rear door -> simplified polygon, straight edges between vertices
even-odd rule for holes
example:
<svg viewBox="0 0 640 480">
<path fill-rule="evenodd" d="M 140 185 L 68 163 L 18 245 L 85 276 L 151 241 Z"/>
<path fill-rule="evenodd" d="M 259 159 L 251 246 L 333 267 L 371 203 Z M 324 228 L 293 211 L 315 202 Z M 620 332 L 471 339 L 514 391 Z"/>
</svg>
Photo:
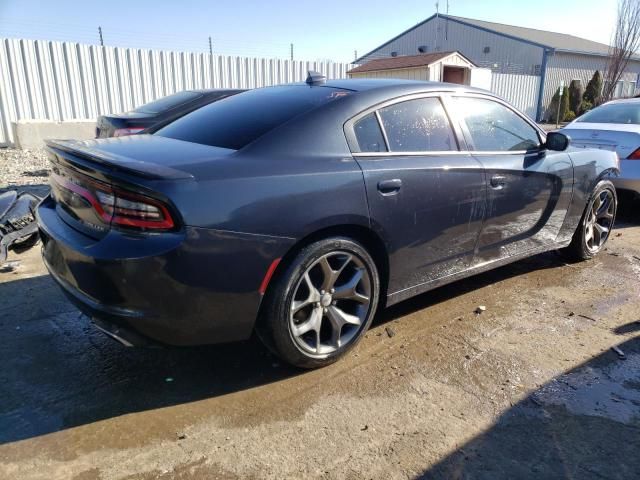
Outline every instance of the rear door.
<svg viewBox="0 0 640 480">
<path fill-rule="evenodd" d="M 469 154 L 460 151 L 456 135 L 438 95 L 428 95 L 394 100 L 362 113 L 345 126 L 355 157 L 363 170 L 373 227 L 386 242 L 390 257 L 389 293 L 398 292 L 462 270 L 470 264 L 482 221 L 486 194 L 484 173 L 478 160 Z"/>
<path fill-rule="evenodd" d="M 450 103 L 457 118 L 461 119 L 461 127 L 472 153 L 484 166 L 487 179 L 487 210 L 474 264 L 480 263 L 516 254 L 527 250 L 554 242 L 563 223 L 571 198 L 573 183 L 573 166 L 568 153 L 547 151 L 543 147 L 542 133 L 523 116 L 506 104 L 492 97 L 473 95 L 451 96 Z"/>
</svg>

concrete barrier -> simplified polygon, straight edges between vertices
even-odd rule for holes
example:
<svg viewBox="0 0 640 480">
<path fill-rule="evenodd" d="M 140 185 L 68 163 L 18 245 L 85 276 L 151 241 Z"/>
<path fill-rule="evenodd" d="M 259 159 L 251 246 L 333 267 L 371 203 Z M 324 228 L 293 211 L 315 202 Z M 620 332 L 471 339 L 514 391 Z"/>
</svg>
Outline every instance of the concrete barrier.
<svg viewBox="0 0 640 480">
<path fill-rule="evenodd" d="M 14 138 L 14 147 L 20 149 L 31 149 L 44 147 L 44 140 L 49 139 L 81 139 L 83 140 L 95 138 L 95 130 L 96 124 L 95 120 L 84 120 L 64 121 L 60 122 L 45 120 L 21 120 L 12 123 Z"/>
</svg>

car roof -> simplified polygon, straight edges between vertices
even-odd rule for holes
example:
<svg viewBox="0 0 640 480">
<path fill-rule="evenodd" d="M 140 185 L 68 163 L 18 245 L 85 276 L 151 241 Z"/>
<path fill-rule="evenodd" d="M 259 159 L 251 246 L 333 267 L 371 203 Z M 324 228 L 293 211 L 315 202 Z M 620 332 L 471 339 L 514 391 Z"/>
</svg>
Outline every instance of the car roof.
<svg viewBox="0 0 640 480">
<path fill-rule="evenodd" d="M 470 92 L 487 93 L 487 91 L 477 88 L 464 85 L 449 83 L 429 81 L 423 81 L 396 79 L 345 79 L 329 80 L 317 86 L 337 88 L 359 92 L 378 90 L 382 90 L 390 94 L 409 94 L 418 91 L 422 92 L 427 91 L 461 91 Z M 297 85 L 307 85 L 302 82 Z"/>
<path fill-rule="evenodd" d="M 640 103 L 640 98 L 626 98 L 622 99 L 618 99 L 609 101 L 602 105 L 617 104 L 631 103 L 630 104 Z"/>
<path fill-rule="evenodd" d="M 236 92 L 240 93 L 246 91 L 246 89 L 189 89 L 188 91 L 205 94 L 218 93 L 225 93 Z"/>
</svg>

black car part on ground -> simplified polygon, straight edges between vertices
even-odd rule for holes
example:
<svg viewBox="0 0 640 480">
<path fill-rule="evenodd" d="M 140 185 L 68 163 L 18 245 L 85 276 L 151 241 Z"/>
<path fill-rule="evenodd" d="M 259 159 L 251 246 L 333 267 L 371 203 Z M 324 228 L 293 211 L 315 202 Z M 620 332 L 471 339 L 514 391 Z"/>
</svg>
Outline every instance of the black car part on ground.
<svg viewBox="0 0 640 480">
<path fill-rule="evenodd" d="M 32 247 L 38 241 L 38 229 L 34 213 L 37 205 L 41 199 L 34 195 L 26 192 L 20 193 L 14 191 L 11 191 L 0 194 L 0 266 L 6 261 L 9 248 L 19 249 Z"/>
</svg>

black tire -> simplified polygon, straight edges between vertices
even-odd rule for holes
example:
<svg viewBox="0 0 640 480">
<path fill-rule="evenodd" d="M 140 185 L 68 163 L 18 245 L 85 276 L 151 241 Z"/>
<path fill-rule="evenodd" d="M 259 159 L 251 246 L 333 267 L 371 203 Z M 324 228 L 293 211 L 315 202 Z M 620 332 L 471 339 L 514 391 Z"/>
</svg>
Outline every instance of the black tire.
<svg viewBox="0 0 640 480">
<path fill-rule="evenodd" d="M 588 201 L 579 224 L 573 236 L 571 244 L 562 251 L 571 259 L 579 261 L 591 259 L 601 251 L 609 237 L 613 228 L 618 205 L 616 190 L 611 181 L 607 180 L 601 180 L 596 186 Z M 604 195 L 610 195 L 612 204 L 610 209 L 611 217 L 606 223 L 608 223 L 608 231 L 603 241 L 596 247 L 590 246 L 588 238 L 590 218 L 596 201 Z"/>
<path fill-rule="evenodd" d="M 257 328 L 258 335 L 269 349 L 289 364 L 303 368 L 319 368 L 335 362 L 355 346 L 369 327 L 376 311 L 379 300 L 380 288 L 379 275 L 374 261 L 365 248 L 354 240 L 344 237 L 334 237 L 317 241 L 304 247 L 274 276 L 264 299 Z M 308 332 L 317 339 L 315 352 L 309 351 L 305 342 L 300 335 L 296 336 L 293 332 L 296 320 L 292 312 L 294 297 L 300 294 L 300 288 L 307 288 L 306 280 L 314 275 L 324 259 L 334 260 L 345 258 L 345 266 L 337 269 L 341 272 L 334 282 L 337 289 L 335 295 L 338 299 L 339 290 L 344 291 L 344 286 L 338 284 L 352 272 L 354 280 L 357 273 L 369 276 L 366 281 L 367 295 L 360 296 L 369 298 L 368 306 L 363 306 L 350 299 L 338 300 L 328 305 L 329 313 L 321 313 L 328 311 L 318 302 L 308 302 L 311 295 L 311 289 L 306 299 L 298 304 L 306 303 L 311 310 L 319 308 L 320 322 L 324 328 L 325 322 L 329 322 L 330 328 L 334 328 L 328 317 L 344 301 L 349 308 L 353 302 L 361 319 L 360 325 L 345 324 L 335 331 L 341 332 L 348 329 L 349 339 L 344 345 L 340 345 L 341 333 L 335 351 L 327 352 L 319 352 L 322 347 L 320 328 Z M 359 289 L 363 280 L 356 283 Z M 353 261 L 353 267 L 346 264 Z M 303 280 L 306 286 L 301 287 Z"/>
</svg>

